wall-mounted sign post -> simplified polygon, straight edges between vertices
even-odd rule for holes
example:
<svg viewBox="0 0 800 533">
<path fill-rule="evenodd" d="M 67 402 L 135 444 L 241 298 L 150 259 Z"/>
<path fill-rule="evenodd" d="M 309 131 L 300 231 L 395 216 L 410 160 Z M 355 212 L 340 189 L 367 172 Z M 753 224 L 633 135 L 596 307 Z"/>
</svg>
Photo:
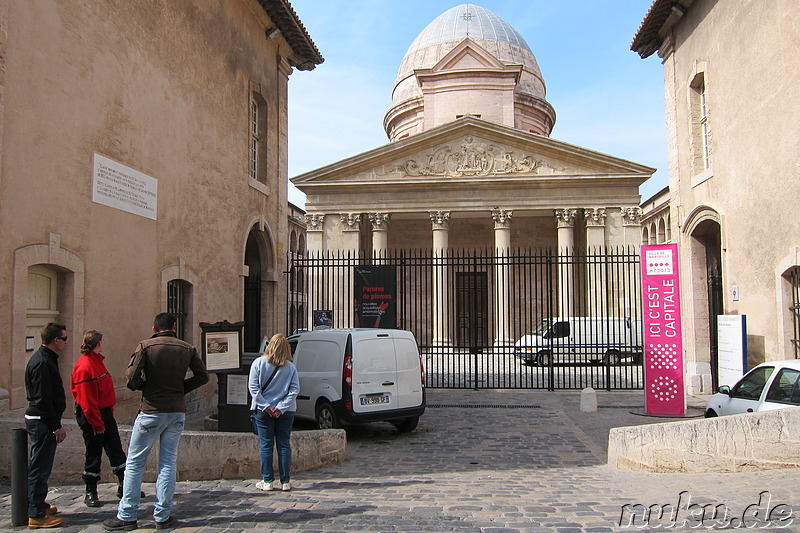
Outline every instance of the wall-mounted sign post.
<svg viewBox="0 0 800 533">
<path fill-rule="evenodd" d="M 645 411 L 649 415 L 685 415 L 685 395 L 683 362 L 678 252 L 676 243 L 662 245 L 642 245 L 641 250 L 644 344 Z"/>
</svg>

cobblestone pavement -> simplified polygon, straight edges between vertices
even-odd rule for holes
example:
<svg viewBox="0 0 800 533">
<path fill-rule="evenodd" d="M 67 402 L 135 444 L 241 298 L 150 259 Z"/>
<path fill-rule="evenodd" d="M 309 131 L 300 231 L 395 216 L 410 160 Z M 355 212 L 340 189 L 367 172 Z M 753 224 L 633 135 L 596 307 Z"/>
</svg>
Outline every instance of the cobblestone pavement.
<svg viewBox="0 0 800 533">
<path fill-rule="evenodd" d="M 366 532 L 472 532 L 479 533 L 611 531 L 662 529 L 668 525 L 672 531 L 748 528 L 764 531 L 800 531 L 800 516 L 778 521 L 789 512 L 800 514 L 800 469 L 713 475 L 641 473 L 609 468 L 605 463 L 608 427 L 665 421 L 631 413 L 642 406 L 642 392 L 598 392 L 598 413 L 581 413 L 579 391 L 461 391 L 429 390 L 429 408 L 415 432 L 399 435 L 390 424 L 378 423 L 348 430 L 348 460 L 345 464 L 293 475 L 293 492 L 257 493 L 254 480 L 220 480 L 178 483 L 173 512 L 180 532 L 282 531 L 311 533 Z M 66 524 L 60 531 L 103 531 L 99 522 L 115 514 L 114 484 L 102 485 L 100 495 L 107 505 L 97 510 L 82 506 L 82 486 L 54 486 L 48 500 L 60 508 Z M 153 485 L 145 484 L 146 497 L 140 511 L 139 530 L 152 530 Z M 0 487 L 0 528 L 11 529 L 8 486 Z M 642 521 L 643 506 L 666 506 L 662 519 L 653 511 L 647 524 Z M 633 524 L 628 524 L 633 509 L 639 510 Z M 673 508 L 679 508 L 677 517 L 669 515 Z M 703 405 L 702 398 L 691 403 Z"/>
</svg>

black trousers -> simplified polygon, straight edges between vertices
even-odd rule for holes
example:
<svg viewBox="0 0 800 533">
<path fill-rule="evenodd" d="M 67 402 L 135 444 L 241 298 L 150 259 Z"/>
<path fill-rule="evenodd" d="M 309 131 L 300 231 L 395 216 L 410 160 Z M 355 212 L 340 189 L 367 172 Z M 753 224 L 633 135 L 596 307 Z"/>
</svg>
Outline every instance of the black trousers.
<svg viewBox="0 0 800 533">
<path fill-rule="evenodd" d="M 26 419 L 25 424 L 30 440 L 30 456 L 28 472 L 28 514 L 30 518 L 43 517 L 50 506 L 44 502 L 48 492 L 48 480 L 52 470 L 57 446 L 55 436 L 41 420 Z"/>
<path fill-rule="evenodd" d="M 104 449 L 112 469 L 116 473 L 125 468 L 126 456 L 122 446 L 117 425 L 111 408 L 100 409 L 100 413 L 105 425 L 105 433 L 95 435 L 91 425 L 86 418 L 79 405 L 76 405 L 76 421 L 81 429 L 85 445 L 85 459 L 83 479 L 87 484 L 96 484 L 100 477 L 102 453 Z"/>
</svg>

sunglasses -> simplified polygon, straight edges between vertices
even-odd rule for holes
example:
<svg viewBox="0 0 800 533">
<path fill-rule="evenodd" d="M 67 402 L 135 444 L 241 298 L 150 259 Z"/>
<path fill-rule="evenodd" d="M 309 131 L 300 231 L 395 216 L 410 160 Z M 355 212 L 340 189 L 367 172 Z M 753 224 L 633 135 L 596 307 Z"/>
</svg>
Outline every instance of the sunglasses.
<svg viewBox="0 0 800 533">
<path fill-rule="evenodd" d="M 63 336 L 65 337 L 56 337 L 59 339 L 65 342 L 69 341 L 68 340 L 68 336 Z"/>
</svg>

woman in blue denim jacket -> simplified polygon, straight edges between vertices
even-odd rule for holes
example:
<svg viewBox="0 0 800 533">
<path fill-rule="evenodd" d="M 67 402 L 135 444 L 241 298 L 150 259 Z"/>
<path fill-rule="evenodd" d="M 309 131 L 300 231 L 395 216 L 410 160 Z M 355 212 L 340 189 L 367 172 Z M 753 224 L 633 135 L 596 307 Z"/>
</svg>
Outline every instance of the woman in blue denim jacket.
<svg viewBox="0 0 800 533">
<path fill-rule="evenodd" d="M 250 367 L 248 384 L 249 392 L 252 398 L 251 409 L 256 411 L 256 422 L 260 444 L 260 455 L 262 480 L 255 485 L 259 491 L 274 491 L 273 442 L 277 448 L 281 490 L 288 491 L 292 488 L 290 481 L 291 457 L 290 436 L 296 409 L 296 398 L 299 391 L 299 381 L 297 371 L 293 363 L 290 349 L 286 336 L 277 333 L 270 340 L 263 355 L 257 358 Z"/>
</svg>

